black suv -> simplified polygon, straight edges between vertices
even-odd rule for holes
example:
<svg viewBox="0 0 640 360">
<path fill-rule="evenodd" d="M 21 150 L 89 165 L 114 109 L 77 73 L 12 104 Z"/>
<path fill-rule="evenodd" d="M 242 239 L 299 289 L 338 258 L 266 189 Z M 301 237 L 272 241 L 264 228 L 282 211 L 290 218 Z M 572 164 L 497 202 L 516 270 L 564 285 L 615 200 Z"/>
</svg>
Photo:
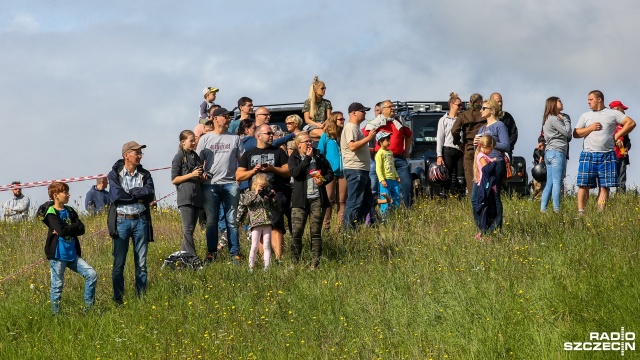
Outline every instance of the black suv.
<svg viewBox="0 0 640 360">
<path fill-rule="evenodd" d="M 393 103 L 396 108 L 396 113 L 411 130 L 413 134 L 411 155 L 408 160 L 412 176 L 415 195 L 426 195 L 433 196 L 441 193 L 441 184 L 429 181 L 428 172 L 429 166 L 436 161 L 437 130 L 439 119 L 449 111 L 449 103 L 445 101 L 397 101 Z M 526 170 L 526 162 L 524 158 L 519 156 L 514 156 L 511 164 L 514 176 L 503 184 L 506 190 L 523 196 L 528 195 L 528 176 Z M 464 102 L 463 106 L 468 108 L 468 102 Z"/>
</svg>

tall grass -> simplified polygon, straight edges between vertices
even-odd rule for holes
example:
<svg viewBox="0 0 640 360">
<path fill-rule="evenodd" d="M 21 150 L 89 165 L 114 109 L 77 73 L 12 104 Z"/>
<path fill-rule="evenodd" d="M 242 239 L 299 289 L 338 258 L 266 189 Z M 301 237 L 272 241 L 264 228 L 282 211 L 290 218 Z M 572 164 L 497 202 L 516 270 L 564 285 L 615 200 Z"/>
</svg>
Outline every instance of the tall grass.
<svg viewBox="0 0 640 360">
<path fill-rule="evenodd" d="M 468 202 L 420 200 L 411 211 L 392 214 L 386 223 L 351 234 L 334 229 L 324 235 L 324 256 L 319 270 L 309 272 L 306 266 L 291 267 L 288 261 L 265 272 L 249 273 L 247 264 L 232 266 L 227 255 L 200 271 L 161 271 L 162 259 L 179 248 L 181 240 L 179 213 L 169 208 L 154 213 L 155 241 L 149 249 L 149 289 L 144 299 L 134 297 L 132 256 L 127 257 L 125 306 L 117 307 L 111 302 L 111 241 L 105 229 L 105 216 L 83 217 L 88 234 L 81 238 L 84 258 L 99 272 L 97 303 L 91 312 L 83 315 L 83 278 L 67 271 L 61 314 L 54 317 L 50 312 L 48 262 L 41 262 L 46 228 L 38 221 L 0 225 L 0 317 L 4 328 L 0 332 L 0 359 L 200 359 L 498 359 L 619 358 L 620 352 L 564 352 L 563 342 L 587 341 L 590 332 L 640 331 L 639 197 L 629 194 L 614 197 L 605 212 L 599 213 L 592 206 L 584 217 L 576 217 L 575 198 L 564 198 L 561 215 L 539 213 L 539 203 L 516 198 L 505 200 L 505 229 L 485 243 L 477 242 Z M 203 233 L 196 235 L 201 255 L 205 250 Z M 304 240 L 306 261 L 310 260 L 308 239 Z M 247 254 L 249 245 L 242 236 L 242 249 Z M 625 358 L 637 356 L 635 351 L 626 351 Z"/>
</svg>

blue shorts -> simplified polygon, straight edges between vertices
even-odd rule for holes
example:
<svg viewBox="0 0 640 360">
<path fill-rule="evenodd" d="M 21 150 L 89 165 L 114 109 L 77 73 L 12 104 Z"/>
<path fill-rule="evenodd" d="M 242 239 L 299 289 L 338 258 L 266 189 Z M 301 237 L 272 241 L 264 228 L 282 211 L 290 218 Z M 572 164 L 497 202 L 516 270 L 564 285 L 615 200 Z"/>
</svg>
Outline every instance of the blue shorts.
<svg viewBox="0 0 640 360">
<path fill-rule="evenodd" d="M 591 188 L 602 187 L 609 188 L 618 186 L 616 156 L 614 151 L 606 152 L 583 152 L 580 153 L 578 174 L 576 184 L 578 187 L 587 187 Z"/>
</svg>

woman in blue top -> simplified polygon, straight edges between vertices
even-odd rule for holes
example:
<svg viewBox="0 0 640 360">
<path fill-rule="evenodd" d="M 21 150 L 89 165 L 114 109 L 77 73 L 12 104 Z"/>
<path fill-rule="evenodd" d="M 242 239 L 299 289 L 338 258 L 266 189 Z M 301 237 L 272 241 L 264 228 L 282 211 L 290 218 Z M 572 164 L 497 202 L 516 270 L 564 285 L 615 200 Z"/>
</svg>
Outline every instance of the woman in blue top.
<svg viewBox="0 0 640 360">
<path fill-rule="evenodd" d="M 342 227 L 341 220 L 342 222 L 347 196 L 347 185 L 345 177 L 344 179 L 342 158 L 339 141 L 344 125 L 345 119 L 342 112 L 332 112 L 325 124 L 324 132 L 321 136 L 317 147 L 320 153 L 325 156 L 331 166 L 335 177 L 333 180 L 325 185 L 330 202 L 330 207 L 326 209 L 323 225 L 325 229 L 329 230 L 333 206 L 336 202 L 336 196 L 338 200 L 338 220 L 340 223 L 338 227 Z"/>
<path fill-rule="evenodd" d="M 496 163 L 496 193 L 495 197 L 496 203 L 496 217 L 493 223 L 489 228 L 489 232 L 501 229 L 502 225 L 503 211 L 503 206 L 501 200 L 501 191 L 503 180 L 506 174 L 505 153 L 510 152 L 510 143 L 508 129 L 499 119 L 503 113 L 498 103 L 491 99 L 484 102 L 481 109 L 481 117 L 487 120 L 487 124 L 480 128 L 474 140 L 474 145 L 477 146 L 481 137 L 485 135 L 489 135 L 493 137 L 497 144 L 489 155 L 490 158 L 495 159 Z M 477 191 L 477 185 L 473 186 L 472 203 L 475 196 L 475 191 Z"/>
</svg>

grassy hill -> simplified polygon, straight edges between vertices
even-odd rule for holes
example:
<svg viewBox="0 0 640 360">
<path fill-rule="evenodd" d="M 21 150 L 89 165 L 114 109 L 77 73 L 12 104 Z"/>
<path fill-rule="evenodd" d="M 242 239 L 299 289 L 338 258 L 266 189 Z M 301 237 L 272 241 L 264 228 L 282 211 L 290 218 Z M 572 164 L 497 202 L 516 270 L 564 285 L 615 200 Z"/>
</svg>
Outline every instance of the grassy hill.
<svg viewBox="0 0 640 360">
<path fill-rule="evenodd" d="M 61 315 L 54 317 L 49 310 L 49 264 L 42 260 L 46 228 L 39 220 L 17 225 L 0 223 L 0 358 L 5 359 L 215 359 L 561 359 L 620 358 L 620 351 L 564 351 L 563 343 L 588 341 L 590 332 L 640 332 L 639 197 L 629 194 L 614 197 L 605 212 L 597 212 L 592 202 L 586 216 L 576 217 L 575 198 L 565 198 L 561 215 L 539 213 L 539 203 L 515 198 L 506 200 L 504 233 L 492 235 L 489 243 L 476 242 L 470 206 L 466 201 L 421 201 L 410 212 L 402 212 L 376 228 L 366 228 L 355 234 L 334 230 L 324 235 L 324 256 L 319 270 L 309 272 L 305 266 L 291 267 L 287 261 L 264 272 L 249 273 L 247 264 L 232 266 L 226 253 L 219 261 L 198 272 L 161 270 L 162 260 L 181 246 L 180 214 L 171 208 L 154 213 L 155 242 L 149 248 L 149 284 L 147 296 L 139 300 L 134 294 L 132 255 L 127 256 L 125 306 L 115 307 L 111 300 L 111 241 L 107 233 L 105 216 L 83 217 L 88 233 L 81 238 L 84 259 L 99 272 L 96 308 L 85 315 L 82 311 L 83 278 L 69 270 L 66 274 Z M 203 233 L 198 233 L 197 244 L 202 256 L 205 248 Z M 249 242 L 242 236 L 242 252 L 248 254 Z M 639 351 L 625 351 L 624 358 L 635 358 Z M 309 260 L 309 239 L 305 239 L 305 257 Z"/>
</svg>

